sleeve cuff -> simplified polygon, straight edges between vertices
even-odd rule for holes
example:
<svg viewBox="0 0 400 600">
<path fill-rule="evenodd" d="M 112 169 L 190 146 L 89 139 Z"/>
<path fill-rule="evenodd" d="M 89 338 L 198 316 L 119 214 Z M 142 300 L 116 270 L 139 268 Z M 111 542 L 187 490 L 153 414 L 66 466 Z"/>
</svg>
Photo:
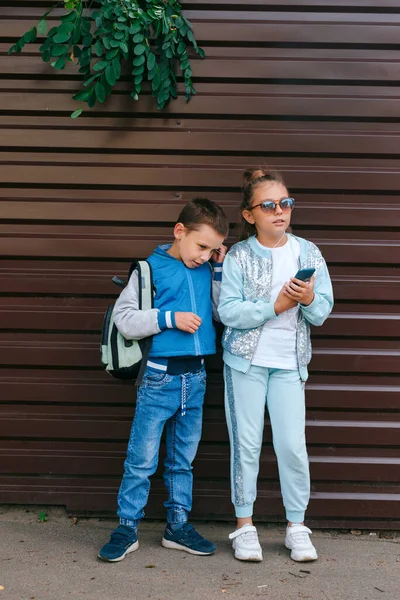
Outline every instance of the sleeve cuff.
<svg viewBox="0 0 400 600">
<path fill-rule="evenodd" d="M 175 313 L 171 311 L 161 311 L 161 309 L 158 313 L 158 325 L 161 331 L 162 330 L 169 328 L 176 328 Z"/>
<path fill-rule="evenodd" d="M 214 263 L 213 270 L 213 275 L 214 281 L 221 281 L 222 279 L 222 277 L 223 263 Z"/>
</svg>

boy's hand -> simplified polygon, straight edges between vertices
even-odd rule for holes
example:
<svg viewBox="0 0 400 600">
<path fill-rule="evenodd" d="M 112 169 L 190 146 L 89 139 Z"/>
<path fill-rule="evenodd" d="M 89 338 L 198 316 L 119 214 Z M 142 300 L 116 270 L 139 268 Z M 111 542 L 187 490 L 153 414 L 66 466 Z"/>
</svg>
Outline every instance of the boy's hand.
<svg viewBox="0 0 400 600">
<path fill-rule="evenodd" d="M 213 252 L 210 259 L 213 262 L 217 263 L 221 263 L 224 261 L 226 253 L 227 253 L 227 247 L 223 245 L 221 245 L 218 249 Z"/>
<path fill-rule="evenodd" d="M 277 316 L 282 313 L 295 307 L 299 303 L 293 299 L 287 294 L 286 287 L 289 284 L 285 284 L 280 291 L 278 296 L 274 304 L 274 310 Z"/>
<path fill-rule="evenodd" d="M 305 282 L 295 278 L 291 278 L 289 282 L 285 286 L 287 295 L 293 300 L 305 306 L 311 304 L 314 298 L 314 287 L 315 279 L 313 275 L 309 282 Z"/>
<path fill-rule="evenodd" d="M 179 329 L 193 334 L 197 331 L 200 326 L 202 321 L 200 317 L 193 313 L 189 312 L 175 312 L 175 319 L 176 327 Z"/>
</svg>

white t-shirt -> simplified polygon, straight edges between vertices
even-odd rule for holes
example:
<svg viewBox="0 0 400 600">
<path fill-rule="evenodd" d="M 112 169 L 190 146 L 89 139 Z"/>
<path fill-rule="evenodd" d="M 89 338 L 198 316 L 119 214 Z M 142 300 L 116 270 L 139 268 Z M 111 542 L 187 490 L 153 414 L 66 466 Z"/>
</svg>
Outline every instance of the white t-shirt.
<svg viewBox="0 0 400 600">
<path fill-rule="evenodd" d="M 252 363 L 253 365 L 290 370 L 298 370 L 296 347 L 296 331 L 299 309 L 299 305 L 269 320 L 264 324 Z M 275 302 L 284 283 L 294 276 L 299 268 L 300 244 L 294 237 L 290 236 L 283 247 L 271 248 L 273 265 L 271 297 L 271 302 Z M 256 240 L 258 244 L 262 245 Z"/>
</svg>

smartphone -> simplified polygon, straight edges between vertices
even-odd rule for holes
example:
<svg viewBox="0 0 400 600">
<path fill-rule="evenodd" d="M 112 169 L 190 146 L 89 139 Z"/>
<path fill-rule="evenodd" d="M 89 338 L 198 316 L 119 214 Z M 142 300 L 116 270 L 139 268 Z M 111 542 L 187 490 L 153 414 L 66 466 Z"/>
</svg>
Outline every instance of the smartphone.
<svg viewBox="0 0 400 600">
<path fill-rule="evenodd" d="M 305 268 L 299 270 L 294 277 L 302 281 L 306 282 L 310 281 L 311 278 L 315 271 L 315 268 Z"/>
</svg>

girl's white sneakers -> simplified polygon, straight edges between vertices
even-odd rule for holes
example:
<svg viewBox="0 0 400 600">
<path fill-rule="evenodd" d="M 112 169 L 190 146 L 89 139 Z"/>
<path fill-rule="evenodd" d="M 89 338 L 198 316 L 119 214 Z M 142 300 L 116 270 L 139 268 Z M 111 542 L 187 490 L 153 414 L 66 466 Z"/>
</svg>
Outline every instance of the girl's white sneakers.
<svg viewBox="0 0 400 600">
<path fill-rule="evenodd" d="M 309 536 L 312 532 L 310 529 L 303 525 L 299 524 L 294 524 L 286 528 L 285 547 L 291 551 L 291 559 L 300 562 L 313 561 L 317 559 L 318 557 L 316 550 L 311 541 Z"/>
<path fill-rule="evenodd" d="M 239 560 L 246 561 L 260 562 L 263 560 L 262 553 L 262 549 L 259 543 L 256 527 L 250 524 L 246 524 L 229 535 L 229 539 L 233 540 L 232 545 L 235 558 Z"/>
</svg>

